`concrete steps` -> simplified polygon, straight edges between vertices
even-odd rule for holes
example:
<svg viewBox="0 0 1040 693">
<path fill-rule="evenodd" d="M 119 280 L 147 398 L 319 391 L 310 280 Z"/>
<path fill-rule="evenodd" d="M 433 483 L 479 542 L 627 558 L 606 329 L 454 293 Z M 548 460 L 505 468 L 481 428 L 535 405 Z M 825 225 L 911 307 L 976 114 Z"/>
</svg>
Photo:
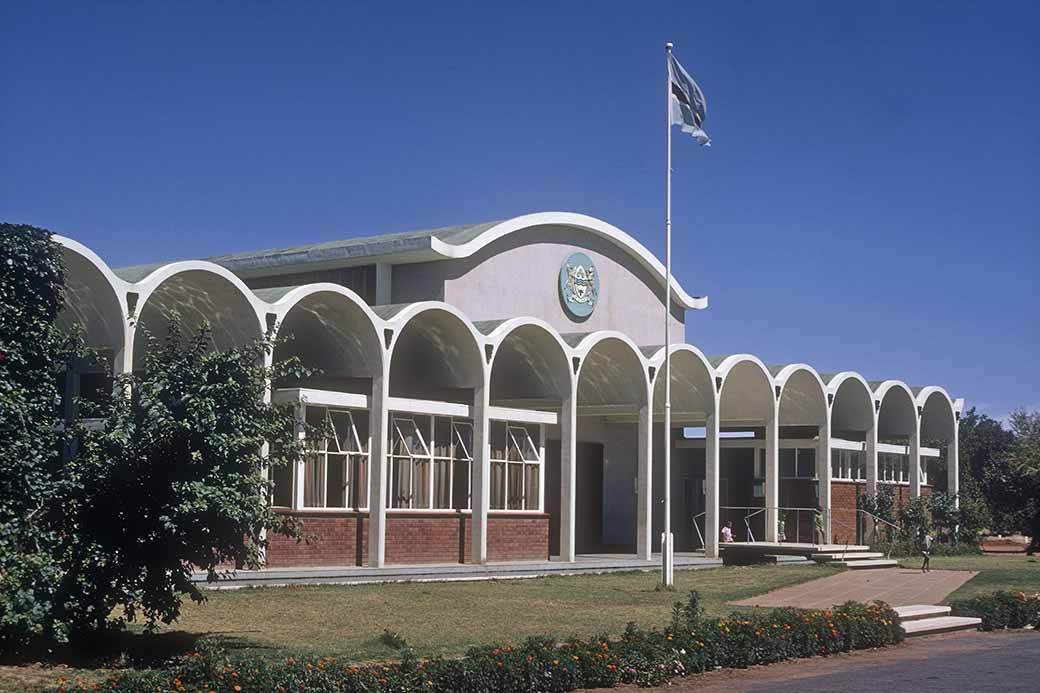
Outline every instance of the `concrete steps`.
<svg viewBox="0 0 1040 693">
<path fill-rule="evenodd" d="M 856 546 L 851 546 L 840 551 L 829 550 L 816 552 L 811 554 L 811 559 L 818 563 L 839 566 L 852 570 L 877 569 L 893 568 L 898 566 L 897 561 L 885 558 L 884 554 L 877 552 L 870 551 L 868 547 Z"/>
<path fill-rule="evenodd" d="M 850 551 L 846 552 L 838 552 L 816 553 L 811 554 L 811 559 L 818 562 L 842 561 L 848 558 L 853 558 L 857 560 L 872 559 L 879 559 L 884 558 L 884 554 L 879 552 L 861 551 Z"/>
<path fill-rule="evenodd" d="M 891 559 L 859 559 L 850 555 L 845 561 L 836 561 L 828 562 L 828 565 L 838 565 L 850 570 L 883 569 L 894 568 L 898 566 L 898 561 Z"/>
<path fill-rule="evenodd" d="M 963 630 L 975 630 L 981 623 L 981 619 L 977 618 L 951 616 L 951 607 L 928 605 L 908 605 L 894 608 L 899 617 L 900 623 L 907 637 L 911 637 L 952 632 Z"/>
</svg>

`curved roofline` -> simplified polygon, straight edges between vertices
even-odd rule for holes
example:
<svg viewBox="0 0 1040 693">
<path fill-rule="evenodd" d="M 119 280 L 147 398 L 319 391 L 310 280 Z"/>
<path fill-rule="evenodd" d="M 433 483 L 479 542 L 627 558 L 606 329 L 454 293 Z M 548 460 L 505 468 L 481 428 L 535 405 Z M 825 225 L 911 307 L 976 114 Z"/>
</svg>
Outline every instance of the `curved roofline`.
<svg viewBox="0 0 1040 693">
<path fill-rule="evenodd" d="M 377 331 L 384 323 L 383 319 L 376 315 L 367 304 L 353 291 L 341 285 L 328 282 L 317 282 L 294 287 L 277 300 L 273 302 L 264 301 L 264 299 L 260 298 L 270 309 L 278 315 L 279 321 L 283 320 L 294 307 L 309 296 L 319 293 L 331 293 L 339 295 L 354 304 L 365 314 L 373 328 Z"/>
<path fill-rule="evenodd" d="M 838 391 L 845 381 L 851 379 L 859 382 L 867 393 L 873 400 L 874 392 L 866 378 L 857 372 L 853 371 L 843 371 L 837 373 L 831 374 L 825 382 L 829 394 L 836 395 Z M 820 379 L 824 379 L 823 374 Z"/>
<path fill-rule="evenodd" d="M 952 411 L 956 411 L 955 401 L 951 398 L 946 390 L 940 386 L 926 386 L 920 390 L 915 399 L 915 401 L 920 407 L 924 407 L 930 396 L 937 393 L 942 395 Z"/>
<path fill-rule="evenodd" d="M 671 345 L 669 351 L 673 356 L 678 352 L 687 352 L 693 355 L 701 364 L 705 369 L 709 377 L 713 382 L 716 375 L 716 371 L 702 351 L 693 345 L 686 343 L 677 343 Z M 665 347 L 661 346 L 651 354 L 645 356 L 647 364 L 655 368 L 654 377 L 651 384 L 656 385 L 657 379 L 662 369 L 665 355 Z"/>
<path fill-rule="evenodd" d="M 570 212 L 554 212 L 550 211 L 523 215 L 497 223 L 482 231 L 474 239 L 458 245 L 443 241 L 435 235 L 431 237 L 431 249 L 446 258 L 467 258 L 492 243 L 508 235 L 534 226 L 551 225 L 566 226 L 590 232 L 612 242 L 626 252 L 642 266 L 657 277 L 660 285 L 664 287 L 666 280 L 665 267 L 648 249 L 627 233 L 607 222 L 587 215 Z M 708 307 L 708 298 L 689 295 L 672 275 L 672 296 L 685 309 L 701 310 Z"/>
<path fill-rule="evenodd" d="M 114 294 L 123 312 L 121 319 L 126 321 L 128 313 L 128 306 L 125 294 L 131 285 L 116 275 L 106 262 L 91 249 L 75 240 L 58 234 L 52 234 L 51 238 L 61 246 L 78 254 L 85 259 L 99 271 L 108 283 Z"/>
<path fill-rule="evenodd" d="M 883 405 L 884 399 L 892 389 L 900 389 L 904 391 L 912 404 L 917 405 L 917 400 L 912 390 L 904 381 L 893 379 L 880 382 L 874 390 L 875 399 Z"/>
<path fill-rule="evenodd" d="M 483 350 L 483 346 L 486 342 L 486 338 L 463 312 L 451 304 L 440 301 L 423 301 L 405 305 L 391 317 L 384 320 L 385 326 L 393 329 L 393 335 L 386 350 L 389 364 L 392 360 L 392 356 L 402 331 L 412 320 L 424 313 L 438 311 L 447 313 L 463 323 L 471 337 L 478 353 L 482 371 L 487 371 Z"/>
<path fill-rule="evenodd" d="M 741 362 L 748 361 L 757 365 L 765 377 L 771 389 L 775 386 L 775 382 L 767 366 L 757 356 L 747 353 L 729 355 L 724 358 L 715 369 L 717 376 L 722 378 L 722 388 L 720 388 L 720 394 L 725 385 L 726 379 L 733 368 Z"/>
<path fill-rule="evenodd" d="M 521 316 L 504 320 L 486 335 L 487 340 L 494 345 L 495 351 L 492 357 L 492 364 L 497 356 L 498 348 L 513 331 L 524 326 L 532 326 L 537 327 L 548 333 L 553 340 L 560 348 L 565 358 L 570 358 L 572 349 L 563 339 L 560 333 L 548 323 L 541 319 L 529 316 Z"/>
<path fill-rule="evenodd" d="M 827 400 L 828 390 L 820 375 L 811 365 L 804 363 L 794 363 L 782 367 L 774 377 L 774 383 L 781 388 L 780 401 L 782 401 L 783 393 L 790 378 L 799 371 L 803 371 L 808 372 L 819 386 L 826 408 L 830 409 Z"/>
</svg>

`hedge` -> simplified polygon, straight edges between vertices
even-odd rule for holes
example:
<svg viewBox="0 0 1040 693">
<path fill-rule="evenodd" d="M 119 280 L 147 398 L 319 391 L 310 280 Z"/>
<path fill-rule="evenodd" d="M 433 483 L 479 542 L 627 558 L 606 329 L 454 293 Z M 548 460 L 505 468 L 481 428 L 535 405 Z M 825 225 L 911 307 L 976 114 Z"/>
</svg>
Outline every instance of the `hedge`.
<svg viewBox="0 0 1040 693">
<path fill-rule="evenodd" d="M 954 601 L 950 604 L 955 615 L 977 617 L 983 619 L 979 629 L 986 631 L 1023 628 L 1027 627 L 1040 628 L 1040 593 L 1029 596 L 1022 592 L 999 591 L 988 594 L 980 595 L 971 599 Z"/>
<path fill-rule="evenodd" d="M 721 667 L 737 668 L 895 644 L 904 638 L 895 613 L 886 604 L 847 603 L 832 610 L 812 611 L 786 608 L 747 614 L 735 613 L 725 619 L 702 619 L 695 592 L 687 605 L 677 604 L 672 624 L 663 630 L 642 631 L 631 623 L 619 640 L 605 637 L 559 643 L 547 638 L 534 638 L 518 645 L 475 648 L 459 659 L 417 659 L 408 655 L 400 662 L 360 666 L 332 658 L 270 660 L 254 655 L 230 654 L 217 645 L 205 646 L 176 660 L 162 670 L 119 673 L 101 683 L 65 682 L 55 690 L 107 690 L 125 693 L 151 691 L 241 693 L 249 691 L 374 693 L 378 692 L 409 693 L 423 691 L 466 693 L 551 693 L 586 688 L 611 687 L 623 683 L 658 685 L 670 677 L 694 674 Z"/>
</svg>

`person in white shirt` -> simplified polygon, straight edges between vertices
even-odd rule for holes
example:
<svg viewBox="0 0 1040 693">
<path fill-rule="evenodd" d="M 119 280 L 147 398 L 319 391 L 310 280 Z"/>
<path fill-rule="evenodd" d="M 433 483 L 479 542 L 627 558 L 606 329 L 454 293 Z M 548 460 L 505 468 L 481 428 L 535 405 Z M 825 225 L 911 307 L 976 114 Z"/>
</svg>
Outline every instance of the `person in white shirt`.
<svg viewBox="0 0 1040 693">
<path fill-rule="evenodd" d="M 721 531 L 722 543 L 731 543 L 734 541 L 733 537 L 732 524 L 731 520 L 724 525 Z"/>
</svg>

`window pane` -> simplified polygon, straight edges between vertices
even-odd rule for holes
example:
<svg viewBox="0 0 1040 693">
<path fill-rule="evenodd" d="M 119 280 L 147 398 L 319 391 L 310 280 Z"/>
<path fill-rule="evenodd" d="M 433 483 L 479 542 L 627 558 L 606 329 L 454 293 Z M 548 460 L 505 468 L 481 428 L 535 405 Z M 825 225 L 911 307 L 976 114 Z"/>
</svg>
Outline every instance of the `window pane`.
<svg viewBox="0 0 1040 693">
<path fill-rule="evenodd" d="M 505 509 L 506 505 L 505 501 L 506 497 L 506 479 L 505 470 L 506 464 L 502 462 L 492 462 L 490 483 L 491 488 L 490 507 L 493 509 Z"/>
<path fill-rule="evenodd" d="M 360 451 L 360 443 L 357 438 L 354 428 L 351 413 L 344 411 L 330 410 L 330 418 L 334 431 L 335 440 L 330 445 L 329 449 L 345 452 L 356 452 Z"/>
<path fill-rule="evenodd" d="M 508 464 L 508 509 L 523 509 L 523 464 Z"/>
<path fill-rule="evenodd" d="M 362 450 L 368 453 L 369 443 L 369 412 L 362 410 L 353 410 L 351 413 L 355 428 Z"/>
<path fill-rule="evenodd" d="M 436 460 L 434 463 L 434 490 L 433 507 L 446 509 L 451 507 L 451 464 L 450 460 Z"/>
<path fill-rule="evenodd" d="M 831 469 L 832 478 L 844 478 L 841 472 L 841 460 L 842 456 L 845 451 L 841 450 L 832 450 Z"/>
<path fill-rule="evenodd" d="M 360 455 L 351 456 L 353 467 L 353 483 L 351 486 L 352 496 L 352 506 L 356 508 L 368 508 L 368 458 Z"/>
<path fill-rule="evenodd" d="M 812 448 L 803 448 L 797 450 L 797 476 L 800 478 L 811 478 L 815 477 L 815 464 L 816 450 Z"/>
<path fill-rule="evenodd" d="M 499 421 L 490 421 L 490 428 L 491 459 L 506 459 L 507 438 L 506 433 L 506 426 L 505 422 Z"/>
<path fill-rule="evenodd" d="M 407 458 L 393 458 L 391 464 L 391 470 L 392 478 L 390 486 L 390 506 L 396 508 L 408 508 L 411 496 L 410 490 L 411 480 L 411 460 Z"/>
<path fill-rule="evenodd" d="M 792 477 L 796 476 L 795 449 L 782 449 L 779 450 L 779 471 L 781 477 Z"/>
<path fill-rule="evenodd" d="M 525 465 L 526 473 L 525 504 L 524 505 L 525 509 L 532 510 L 540 510 L 540 466 L 536 464 L 531 465 Z"/>
<path fill-rule="evenodd" d="M 347 456 L 330 454 L 327 461 L 326 486 L 326 507 L 342 508 L 346 506 L 346 494 L 348 481 L 346 464 Z"/>
<path fill-rule="evenodd" d="M 394 418 L 394 430 L 396 434 L 396 440 L 392 450 L 394 455 L 417 456 L 428 457 L 430 454 L 423 434 L 420 428 L 421 420 L 408 418 Z"/>
<path fill-rule="evenodd" d="M 508 428 L 509 461 L 514 461 L 535 462 L 539 461 L 539 453 L 532 440 L 528 430 L 523 427 L 512 426 Z"/>
<path fill-rule="evenodd" d="M 432 445 L 434 455 L 440 457 L 449 457 L 452 442 L 451 419 L 446 417 L 435 417 L 434 422 L 434 437 Z"/>
<path fill-rule="evenodd" d="M 454 440 L 453 456 L 455 459 L 466 460 L 472 459 L 472 452 L 473 432 L 471 423 L 455 422 L 453 426 Z"/>
<path fill-rule="evenodd" d="M 317 406 L 305 406 L 305 419 L 307 426 L 316 430 L 307 432 L 307 436 L 315 438 L 320 438 L 320 434 L 326 429 L 326 408 Z M 316 449 L 324 449 L 324 441 L 313 440 L 312 443 Z"/>
<path fill-rule="evenodd" d="M 456 460 L 453 464 L 455 465 L 453 483 L 453 504 L 455 509 L 469 509 L 470 505 L 469 495 L 470 479 L 470 462 L 463 460 Z"/>
<path fill-rule="evenodd" d="M 429 484 L 430 480 L 430 464 L 428 460 L 421 459 L 413 460 L 412 501 L 411 508 L 430 508 Z"/>
<path fill-rule="evenodd" d="M 290 463 L 272 468 L 271 473 L 274 485 L 273 496 L 273 505 L 284 507 L 292 507 L 294 494 L 293 483 L 293 476 L 294 464 Z"/>
<path fill-rule="evenodd" d="M 305 458 L 304 491 L 304 507 L 324 507 L 325 503 L 324 492 L 325 460 L 324 455 L 309 455 Z"/>
</svg>

